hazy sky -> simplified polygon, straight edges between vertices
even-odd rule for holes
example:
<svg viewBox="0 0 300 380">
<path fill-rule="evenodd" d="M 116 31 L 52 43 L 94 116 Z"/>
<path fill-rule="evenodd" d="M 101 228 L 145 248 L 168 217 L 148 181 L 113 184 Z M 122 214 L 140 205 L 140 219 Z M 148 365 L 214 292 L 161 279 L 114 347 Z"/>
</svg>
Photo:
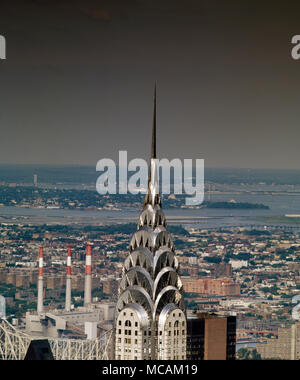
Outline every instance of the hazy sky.
<svg viewBox="0 0 300 380">
<path fill-rule="evenodd" d="M 129 159 L 137 157 L 148 158 L 150 149 L 153 85 L 157 81 L 157 116 L 158 138 L 157 149 L 159 158 L 205 158 L 205 166 L 267 168 L 300 168 L 300 61 L 293 60 L 290 53 L 292 36 L 300 33 L 300 2 L 285 2 L 225 0 L 106 0 L 0 0 L 0 34 L 7 38 L 7 61 L 0 61 L 0 163 L 95 164 L 101 158 L 117 159 L 119 150 L 128 150 Z"/>
</svg>

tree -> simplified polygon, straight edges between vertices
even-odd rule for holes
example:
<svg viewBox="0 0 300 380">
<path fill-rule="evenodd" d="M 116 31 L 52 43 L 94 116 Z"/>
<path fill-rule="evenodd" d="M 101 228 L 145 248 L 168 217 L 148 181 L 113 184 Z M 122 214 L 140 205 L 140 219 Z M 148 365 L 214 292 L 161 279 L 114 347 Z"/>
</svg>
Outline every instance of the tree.
<svg viewBox="0 0 300 380">
<path fill-rule="evenodd" d="M 238 350 L 237 353 L 236 358 L 237 356 L 237 360 L 261 360 L 261 356 L 256 349 L 250 350 L 246 348 L 242 348 Z"/>
</svg>

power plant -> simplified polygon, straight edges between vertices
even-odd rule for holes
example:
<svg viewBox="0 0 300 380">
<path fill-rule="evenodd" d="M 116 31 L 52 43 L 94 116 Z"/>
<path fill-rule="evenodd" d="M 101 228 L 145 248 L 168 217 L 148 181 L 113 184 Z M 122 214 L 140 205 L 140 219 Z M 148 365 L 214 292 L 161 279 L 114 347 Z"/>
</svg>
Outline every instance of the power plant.
<svg viewBox="0 0 300 380">
<path fill-rule="evenodd" d="M 83 306 L 73 307 L 72 300 L 71 247 L 67 247 L 67 259 L 65 305 L 65 309 L 51 309 L 44 306 L 44 296 L 45 292 L 44 283 L 44 248 L 40 247 L 39 251 L 38 262 L 37 305 L 36 311 L 27 312 L 25 318 L 25 325 L 23 329 L 12 326 L 6 319 L 2 319 L 0 326 L 0 359 L 24 359 L 28 347 L 31 341 L 37 339 L 48 339 L 54 355 L 55 359 L 91 360 L 112 359 L 111 345 L 113 330 L 113 323 L 115 308 L 115 304 L 111 303 L 105 303 L 93 302 L 92 295 L 92 245 L 86 244 L 85 273 L 84 301 Z"/>
</svg>

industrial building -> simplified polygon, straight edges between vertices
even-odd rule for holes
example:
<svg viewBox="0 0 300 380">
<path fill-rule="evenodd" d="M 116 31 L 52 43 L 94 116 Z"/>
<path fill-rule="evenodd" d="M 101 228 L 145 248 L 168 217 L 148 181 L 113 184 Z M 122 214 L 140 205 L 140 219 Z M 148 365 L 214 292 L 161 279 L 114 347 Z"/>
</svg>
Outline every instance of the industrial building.
<svg viewBox="0 0 300 380">
<path fill-rule="evenodd" d="M 86 339 L 95 339 L 100 335 L 101 331 L 110 330 L 112 326 L 115 308 L 114 304 L 104 303 L 92 302 L 92 291 L 91 282 L 92 268 L 91 245 L 87 244 L 86 249 L 85 282 L 84 301 L 84 306 L 75 308 L 71 304 L 72 275 L 71 274 L 71 248 L 68 247 L 66 282 L 65 310 L 51 310 L 45 311 L 43 303 L 44 295 L 43 253 L 43 247 L 40 248 L 39 257 L 38 288 L 38 293 L 37 310 L 34 312 L 27 312 L 25 319 L 25 330 L 28 335 L 56 338 L 65 337 Z"/>
<path fill-rule="evenodd" d="M 111 359 L 113 354 L 112 349 L 113 321 L 115 309 L 115 305 L 111 303 L 105 303 L 93 302 L 91 284 L 92 266 L 91 247 L 88 243 L 86 250 L 85 283 L 84 306 L 74 308 L 71 301 L 72 282 L 71 267 L 71 247 L 68 248 L 66 279 L 66 290 L 65 309 L 54 310 L 45 310 L 44 304 L 45 282 L 43 267 L 43 247 L 40 247 L 39 253 L 38 282 L 38 290 L 37 311 L 27 312 L 24 320 L 25 326 L 18 327 L 18 323 L 14 319 L 14 326 L 4 318 L 0 321 L 0 359 L 7 360 L 23 360 L 31 341 L 33 340 L 48 339 L 53 355 L 56 360 L 98 360 Z"/>
</svg>

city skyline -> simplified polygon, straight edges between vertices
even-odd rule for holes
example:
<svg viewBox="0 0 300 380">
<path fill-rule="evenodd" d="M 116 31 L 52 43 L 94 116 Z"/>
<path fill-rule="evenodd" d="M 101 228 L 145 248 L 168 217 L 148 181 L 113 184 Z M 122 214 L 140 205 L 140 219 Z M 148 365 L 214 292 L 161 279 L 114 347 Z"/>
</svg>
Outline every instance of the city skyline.
<svg viewBox="0 0 300 380">
<path fill-rule="evenodd" d="M 14 4 L 3 2 L 0 7 L 0 33 L 7 39 L 7 59 L 0 62 L 0 128 L 2 137 L 0 143 L 0 163 L 95 165 L 100 158 L 116 158 L 119 150 L 127 149 L 133 157 L 148 158 L 142 143 L 137 145 L 133 137 L 142 142 L 150 136 L 151 104 L 153 84 L 157 80 L 158 92 L 159 148 L 167 158 L 204 158 L 206 167 L 271 168 L 300 169 L 298 150 L 299 131 L 297 109 L 299 101 L 298 88 L 300 76 L 300 63 L 291 57 L 292 36 L 300 33 L 297 17 L 299 4 L 276 4 L 270 8 L 266 3 L 248 2 L 241 4 L 234 0 L 220 4 L 203 1 L 166 1 L 162 4 L 152 1 L 80 1 L 32 1 L 17 0 Z M 167 142 L 171 135 L 172 150 Z"/>
</svg>

